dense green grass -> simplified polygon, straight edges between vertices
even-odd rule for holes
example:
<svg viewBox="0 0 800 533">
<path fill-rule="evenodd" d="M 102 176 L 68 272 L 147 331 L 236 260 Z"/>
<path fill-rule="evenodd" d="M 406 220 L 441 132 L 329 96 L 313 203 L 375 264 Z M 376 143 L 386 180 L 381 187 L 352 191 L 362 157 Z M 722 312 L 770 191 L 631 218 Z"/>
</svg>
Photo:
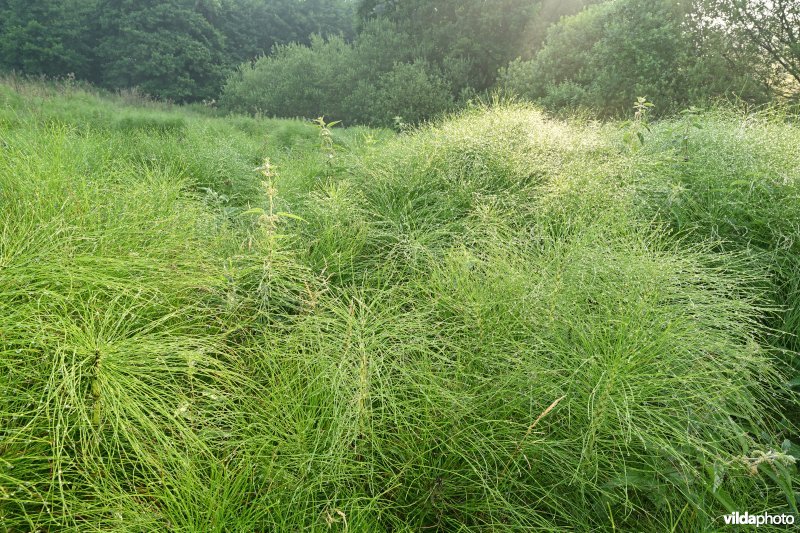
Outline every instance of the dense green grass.
<svg viewBox="0 0 800 533">
<path fill-rule="evenodd" d="M 404 135 L 358 128 L 333 132 L 333 158 L 312 125 L 293 121 L 211 116 L 210 112 L 101 98 L 81 90 L 0 86 L 0 531 L 259 531 L 578 530 L 704 531 L 720 528 L 726 512 L 796 512 L 796 395 L 791 388 L 798 321 L 799 131 L 785 116 L 747 116 L 724 110 L 656 124 L 641 147 L 626 145 L 621 125 L 549 120 L 536 109 L 509 104 L 481 107 Z"/>
</svg>

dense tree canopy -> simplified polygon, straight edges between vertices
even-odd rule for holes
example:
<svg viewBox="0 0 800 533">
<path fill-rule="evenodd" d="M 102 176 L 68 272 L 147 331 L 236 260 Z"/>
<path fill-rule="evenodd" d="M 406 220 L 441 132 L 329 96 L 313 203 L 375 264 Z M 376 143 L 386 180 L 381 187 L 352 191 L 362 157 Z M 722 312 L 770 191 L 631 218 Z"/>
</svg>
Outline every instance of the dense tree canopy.
<svg viewBox="0 0 800 533">
<path fill-rule="evenodd" d="M 71 73 L 77 77 L 110 88 L 139 87 L 151 95 L 178 101 L 209 99 L 218 95 L 225 77 L 240 63 L 270 52 L 275 45 L 295 42 L 308 43 L 311 33 L 352 35 L 354 18 L 353 4 L 347 0 L 0 0 L 0 69 L 18 71 L 28 74 L 61 77 Z"/>
<path fill-rule="evenodd" d="M 96 0 L 0 0 L 0 69 L 13 70 L 33 75 L 65 76 L 70 73 L 85 79 L 91 79 L 94 65 L 94 44 L 96 40 L 96 27 L 94 15 L 98 6 Z"/>
<path fill-rule="evenodd" d="M 700 20 L 706 28 L 712 28 L 726 36 L 728 48 L 735 50 L 754 49 L 761 53 L 764 63 L 772 65 L 791 80 L 795 92 L 800 82 L 800 3 L 795 0 L 708 0 L 697 3 Z"/>
<path fill-rule="evenodd" d="M 552 109 L 582 106 L 604 115 L 624 112 L 639 95 L 653 100 L 661 113 L 725 96 L 758 103 L 800 94 L 800 4 L 792 0 L 149 0 L 0 0 L 0 70 L 59 77 L 70 74 L 112 90 L 135 86 L 156 97 L 177 101 L 220 100 L 226 109 L 289 116 L 331 115 L 344 121 L 388 124 L 398 115 L 411 122 L 426 119 L 500 86 Z"/>
<path fill-rule="evenodd" d="M 185 0 L 105 0 L 100 11 L 101 33 L 98 50 L 98 62 L 104 66 L 100 79 L 103 85 L 111 87 L 141 87 L 145 92 L 178 101 L 214 97 L 225 75 L 222 51 L 224 38 L 214 25 L 207 12 L 196 7 L 203 4 Z"/>
<path fill-rule="evenodd" d="M 354 5 L 346 0 L 222 0 L 215 22 L 217 27 L 225 36 L 227 57 L 237 64 L 270 52 L 275 45 L 293 43 L 310 43 L 309 38 L 312 34 L 329 35 L 341 34 L 347 41 L 354 37 Z"/>
<path fill-rule="evenodd" d="M 537 12 L 541 0 L 441 0 L 432 2 L 427 0 L 365 0 L 360 4 L 358 12 L 362 20 L 384 18 L 393 21 L 399 30 L 409 35 L 414 42 L 423 46 L 425 55 L 428 60 L 450 69 L 460 71 L 462 79 L 453 79 L 455 91 L 468 87 L 481 91 L 493 83 L 498 69 L 519 54 L 527 26 Z"/>
<path fill-rule="evenodd" d="M 623 113 L 638 96 L 645 96 L 656 104 L 661 111 L 673 111 L 720 96 L 734 96 L 760 101 L 767 97 L 765 83 L 754 75 L 757 58 L 750 57 L 747 64 L 735 66 L 727 65 L 715 35 L 698 33 L 692 18 L 692 4 L 670 0 L 615 0 L 594 5 L 576 15 L 565 18 L 551 28 L 543 46 L 531 61 L 513 61 L 501 75 L 501 81 L 507 88 L 552 108 L 581 106 L 607 114 Z"/>
<path fill-rule="evenodd" d="M 600 0 L 540 0 L 536 14 L 528 23 L 523 38 L 523 47 L 516 53 L 526 59 L 530 59 L 540 50 L 545 40 L 549 28 L 563 17 L 576 14 L 589 5 L 596 4 Z"/>
<path fill-rule="evenodd" d="M 462 101 L 493 86 L 499 69 L 532 47 L 542 29 L 563 15 L 576 12 L 591 1 L 577 0 L 561 3 L 548 0 L 436 0 L 363 0 L 358 5 L 359 34 L 351 46 L 340 40 L 315 42 L 310 49 L 285 48 L 253 65 L 246 65 L 227 83 L 224 104 L 232 109 L 291 116 L 295 114 L 329 115 L 338 119 L 384 125 L 392 123 L 396 115 L 412 123 L 450 109 L 455 102 Z"/>
</svg>

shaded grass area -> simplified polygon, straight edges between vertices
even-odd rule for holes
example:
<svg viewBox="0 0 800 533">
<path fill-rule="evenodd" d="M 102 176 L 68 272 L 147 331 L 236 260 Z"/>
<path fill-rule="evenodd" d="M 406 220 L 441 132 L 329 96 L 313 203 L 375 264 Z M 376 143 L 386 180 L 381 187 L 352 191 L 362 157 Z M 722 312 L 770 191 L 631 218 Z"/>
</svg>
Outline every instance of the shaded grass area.
<svg viewBox="0 0 800 533">
<path fill-rule="evenodd" d="M 101 99 L 80 90 L 43 94 L 0 88 L 0 530 L 175 531 L 660 530 L 714 530 L 726 512 L 796 512 L 792 375 L 795 244 L 796 127 L 772 117 L 746 117 L 718 110 L 703 118 L 704 131 L 675 142 L 685 123 L 660 122 L 637 151 L 624 144 L 619 126 L 549 120 L 535 109 L 511 104 L 475 109 L 405 135 L 356 128 L 334 132 L 333 158 L 320 146 L 319 131 L 304 122 L 211 117 L 198 112 Z"/>
</svg>

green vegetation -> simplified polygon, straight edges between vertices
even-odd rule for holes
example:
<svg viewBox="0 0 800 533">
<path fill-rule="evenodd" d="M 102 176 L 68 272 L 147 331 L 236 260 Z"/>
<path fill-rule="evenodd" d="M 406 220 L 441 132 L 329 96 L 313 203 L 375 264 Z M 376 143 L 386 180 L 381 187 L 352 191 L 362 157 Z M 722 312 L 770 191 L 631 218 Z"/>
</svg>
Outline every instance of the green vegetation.
<svg viewBox="0 0 800 533">
<path fill-rule="evenodd" d="M 299 531 L 717 531 L 733 512 L 798 516 L 800 437 L 800 66 L 800 3 L 775 0 L 0 0 L 0 533 L 31 531 L 208 532 Z"/>
<path fill-rule="evenodd" d="M 656 104 L 655 112 L 663 116 L 694 105 L 708 105 L 722 99 L 761 105 L 777 99 L 796 99 L 800 89 L 795 73 L 800 54 L 793 28 L 800 23 L 795 5 L 789 2 L 695 0 L 690 2 L 627 0 L 550 2 L 546 0 L 504 0 L 488 10 L 484 1 L 367 1 L 359 4 L 360 30 L 352 44 L 337 38 L 277 49 L 274 54 L 244 65 L 227 81 L 221 102 L 224 109 L 275 116 L 317 116 L 323 114 L 352 123 L 388 126 L 398 114 L 410 124 L 434 117 L 498 88 L 535 102 L 548 109 L 572 113 L 577 107 L 596 116 L 624 116 L 634 98 L 645 95 Z"/>
<path fill-rule="evenodd" d="M 767 61 L 767 65 L 774 68 L 786 78 L 787 86 L 782 88 L 780 83 L 777 88 L 787 90 L 786 96 L 797 96 L 797 84 L 800 84 L 800 34 L 796 31 L 800 21 L 800 4 L 791 0 L 704 0 L 698 3 L 697 11 L 703 18 L 703 27 L 716 29 L 726 40 L 726 47 L 732 57 L 741 57 L 742 53 L 760 53 Z"/>
<path fill-rule="evenodd" d="M 503 91 L 569 116 L 578 109 L 597 117 L 624 117 L 635 98 L 645 96 L 656 105 L 654 112 L 662 117 L 692 106 L 710 106 L 722 100 L 758 105 L 797 102 L 800 94 L 800 9 L 795 1 L 755 0 L 492 0 L 491 9 L 483 0 L 0 0 L 0 72 L 88 82 L 109 90 L 135 90 L 163 101 L 204 103 L 226 112 L 276 117 L 313 119 L 323 115 L 345 123 L 389 128 L 397 123 L 417 125 Z"/>
<path fill-rule="evenodd" d="M 218 96 L 225 78 L 242 62 L 270 52 L 273 46 L 295 42 L 308 44 L 311 33 L 352 36 L 354 8 L 347 0 L 0 0 L 0 71 L 14 71 L 28 75 L 62 78 L 70 75 L 108 89 L 128 89 L 136 87 L 151 96 L 180 102 L 210 100 Z"/>
<path fill-rule="evenodd" d="M 425 61 L 417 60 L 420 49 L 407 45 L 412 37 L 397 32 L 386 21 L 376 21 L 362 32 L 358 42 L 349 45 L 340 37 L 312 39 L 311 47 L 296 44 L 277 48 L 274 54 L 242 67 L 239 72 L 228 80 L 221 102 L 222 108 L 269 116 L 285 116 L 313 117 L 324 115 L 359 123 L 386 126 L 392 125 L 396 115 L 410 122 L 417 122 L 453 106 L 451 87 L 438 69 Z"/>
<path fill-rule="evenodd" d="M 606 115 L 623 115 L 638 96 L 645 95 L 657 105 L 659 113 L 679 111 L 692 104 L 701 105 L 722 97 L 743 99 L 752 103 L 765 103 L 771 99 L 769 75 L 760 71 L 758 56 L 751 53 L 744 65 L 731 66 L 730 60 L 720 47 L 717 33 L 702 34 L 698 23 L 692 21 L 693 3 L 687 2 L 636 0 L 619 0 L 597 4 L 572 17 L 565 18 L 551 28 L 541 50 L 531 60 L 515 60 L 501 74 L 500 81 L 504 87 L 552 109 L 569 109 L 582 108 Z"/>
<path fill-rule="evenodd" d="M 633 123 L 551 119 L 529 104 L 484 103 L 406 133 L 309 121 L 216 116 L 205 106 L 174 108 L 127 93 L 105 99 L 70 82 L 47 86 L 10 79 L 0 92 L 0 530 L 189 531 L 599 530 L 698 531 L 719 529 L 721 515 L 734 511 L 796 513 L 797 395 L 792 389 L 800 312 L 800 203 L 800 131 L 794 118 L 775 111 L 752 116 L 722 107 L 653 123 L 643 110 Z"/>
</svg>

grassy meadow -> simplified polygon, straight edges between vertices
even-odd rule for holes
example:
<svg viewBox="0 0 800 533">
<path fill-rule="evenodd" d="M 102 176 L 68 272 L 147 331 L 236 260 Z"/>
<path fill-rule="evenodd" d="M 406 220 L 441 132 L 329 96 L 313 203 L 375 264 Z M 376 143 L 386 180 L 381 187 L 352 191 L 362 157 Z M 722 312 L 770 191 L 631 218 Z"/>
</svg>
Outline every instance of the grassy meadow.
<svg viewBox="0 0 800 533">
<path fill-rule="evenodd" d="M 171 107 L 129 95 L 101 96 L 72 85 L 0 83 L 0 532 L 44 531 L 219 532 L 288 531 L 709 531 L 723 528 L 721 516 L 730 512 L 797 514 L 800 404 L 794 387 L 800 384 L 800 131 L 797 120 L 776 110 L 749 114 L 728 108 L 693 112 L 649 124 L 549 118 L 535 107 L 512 102 L 486 103 L 404 133 L 361 127 L 343 128 L 294 120 L 218 116 L 201 106 Z"/>
</svg>

